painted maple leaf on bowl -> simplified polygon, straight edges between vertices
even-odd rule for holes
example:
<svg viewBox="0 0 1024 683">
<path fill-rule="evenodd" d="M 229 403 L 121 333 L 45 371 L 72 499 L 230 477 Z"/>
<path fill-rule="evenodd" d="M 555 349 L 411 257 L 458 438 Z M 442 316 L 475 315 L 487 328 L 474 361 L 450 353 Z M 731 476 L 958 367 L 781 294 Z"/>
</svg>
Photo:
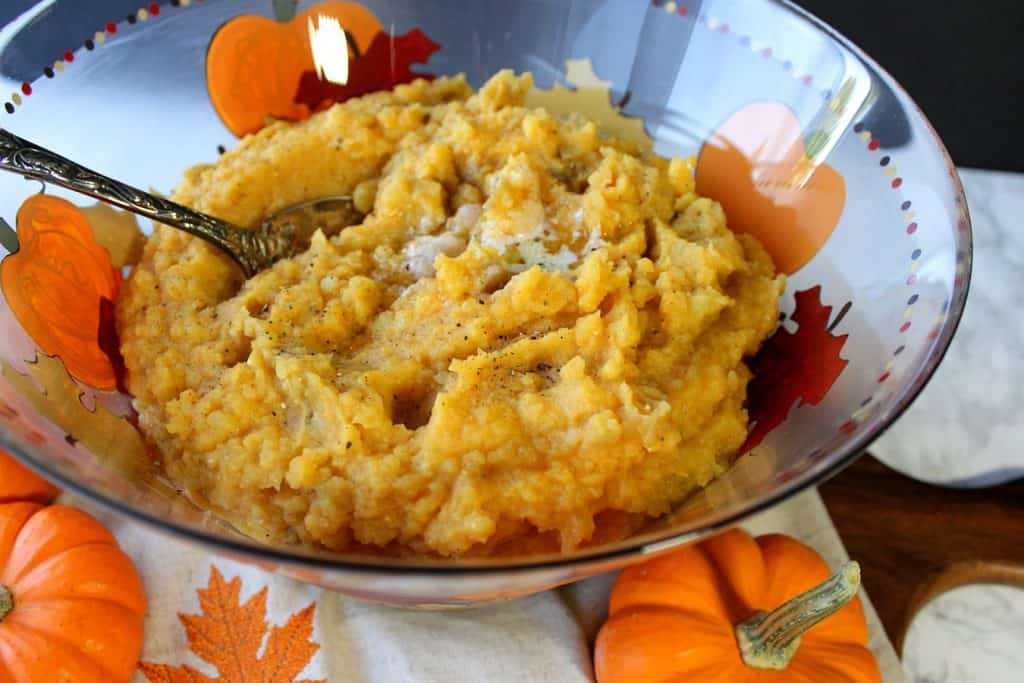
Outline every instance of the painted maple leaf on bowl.
<svg viewBox="0 0 1024 683">
<path fill-rule="evenodd" d="M 794 405 L 819 405 L 849 362 L 840 356 L 848 335 L 832 335 L 847 309 L 843 309 L 830 323 L 832 307 L 824 305 L 820 301 L 821 286 L 816 287 L 795 293 L 796 307 L 790 319 L 799 327 L 793 334 L 780 325 L 748 365 L 754 375 L 748 387 L 747 410 L 753 427 L 739 453 L 744 453 L 759 445 L 769 432 L 784 422 Z"/>
</svg>

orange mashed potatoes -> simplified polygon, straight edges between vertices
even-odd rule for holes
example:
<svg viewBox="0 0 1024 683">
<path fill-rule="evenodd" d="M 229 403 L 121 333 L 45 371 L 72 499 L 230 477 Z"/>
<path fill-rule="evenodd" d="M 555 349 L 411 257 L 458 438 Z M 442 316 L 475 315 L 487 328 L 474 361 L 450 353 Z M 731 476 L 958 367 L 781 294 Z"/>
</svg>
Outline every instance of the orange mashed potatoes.
<svg viewBox="0 0 1024 683">
<path fill-rule="evenodd" d="M 366 218 L 329 240 L 317 233 L 309 250 L 244 282 L 233 262 L 202 241 L 171 228 L 157 227 L 117 306 L 118 327 L 141 428 L 162 456 L 168 477 L 254 535 L 271 542 L 300 542 L 336 549 L 371 546 L 447 556 L 475 553 L 527 534 L 554 533 L 565 551 L 587 542 L 602 511 L 658 516 L 724 471 L 748 433 L 744 399 L 750 373 L 743 362 L 775 327 L 783 280 L 756 239 L 730 232 L 720 205 L 695 194 L 692 161 L 663 159 L 637 144 L 608 138 L 582 116 L 560 119 L 523 105 L 532 78 L 502 71 L 475 94 L 461 77 L 421 81 L 340 104 L 301 123 L 274 123 L 209 165 L 190 170 L 174 199 L 240 225 L 253 225 L 285 206 L 332 195 L 352 195 Z"/>
</svg>

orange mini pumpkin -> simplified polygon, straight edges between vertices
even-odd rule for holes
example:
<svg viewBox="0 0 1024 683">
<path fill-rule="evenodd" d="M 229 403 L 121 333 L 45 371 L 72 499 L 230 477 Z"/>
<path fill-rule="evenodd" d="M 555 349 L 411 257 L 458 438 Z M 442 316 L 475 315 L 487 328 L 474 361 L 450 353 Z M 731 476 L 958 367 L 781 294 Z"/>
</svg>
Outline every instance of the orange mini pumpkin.
<svg viewBox="0 0 1024 683">
<path fill-rule="evenodd" d="M 78 207 L 59 197 L 37 194 L 26 200 L 20 208 L 17 217 L 18 251 L 6 257 L 0 265 L 0 284 L 11 310 L 25 331 L 46 354 L 58 356 L 73 377 L 97 388 L 110 388 L 116 385 L 116 374 L 109 356 L 102 350 L 99 341 L 105 299 L 108 309 L 120 290 L 120 275 L 112 266 L 109 254 L 96 242 L 87 219 Z"/>
<path fill-rule="evenodd" d="M 303 73 L 316 70 L 309 38 L 309 22 L 331 18 L 337 20 L 351 40 L 349 46 L 350 58 L 357 58 L 367 50 L 382 26 L 372 12 L 358 4 L 349 2 L 323 2 L 288 19 L 279 12 L 279 22 L 257 15 L 241 15 L 230 20 L 219 29 L 211 42 L 207 55 L 206 70 L 208 91 L 212 104 L 225 125 L 237 136 L 256 132 L 264 126 L 268 117 L 290 120 L 302 120 L 310 115 L 309 107 L 294 100 Z"/>
<path fill-rule="evenodd" d="M 129 680 L 136 665 L 142 644 L 142 627 L 146 604 L 142 583 L 131 561 L 107 529 L 90 515 L 71 507 L 57 505 L 46 507 L 30 502 L 0 504 L 0 679 L 7 681 L 74 681 L 78 683 L 105 683 Z"/>
<path fill-rule="evenodd" d="M 44 504 L 50 502 L 60 493 L 59 489 L 23 465 L 5 451 L 0 448 L 0 503 L 28 500 Z"/>
<path fill-rule="evenodd" d="M 627 569 L 617 578 L 610 596 L 609 617 L 598 635 L 595 650 L 595 665 L 598 683 L 692 681 L 711 683 L 842 681 L 850 683 L 882 683 L 879 668 L 866 646 L 868 631 L 862 607 L 855 595 L 860 581 L 856 563 L 849 563 L 830 580 L 827 565 L 812 549 L 782 534 L 753 538 L 741 531 L 730 531 L 697 545 L 689 546 Z"/>
</svg>

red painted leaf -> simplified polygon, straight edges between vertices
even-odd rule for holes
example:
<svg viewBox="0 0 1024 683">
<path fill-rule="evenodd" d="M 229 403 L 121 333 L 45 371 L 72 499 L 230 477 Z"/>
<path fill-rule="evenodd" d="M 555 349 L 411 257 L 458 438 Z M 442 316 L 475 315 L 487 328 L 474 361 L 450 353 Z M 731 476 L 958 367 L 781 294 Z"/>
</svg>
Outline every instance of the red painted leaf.
<svg viewBox="0 0 1024 683">
<path fill-rule="evenodd" d="M 432 41 L 420 29 L 414 29 L 401 36 L 394 37 L 384 32 L 377 33 L 366 52 L 360 57 L 350 62 L 348 83 L 341 85 L 321 80 L 315 71 L 304 71 L 293 102 L 306 105 L 312 109 L 318 109 L 326 102 L 340 102 L 376 91 L 390 89 L 397 85 L 410 82 L 418 78 L 433 78 L 431 74 L 412 73 L 410 66 L 415 63 L 425 63 L 433 53 L 440 49 L 440 45 Z"/>
<path fill-rule="evenodd" d="M 748 386 L 747 409 L 753 427 L 739 453 L 745 453 L 758 445 L 766 435 L 785 420 L 794 405 L 816 405 L 821 402 L 848 363 L 840 354 L 848 335 L 834 336 L 829 331 L 829 320 L 832 308 L 821 304 L 820 296 L 821 286 L 795 293 L 796 308 L 790 319 L 799 326 L 794 334 L 780 326 L 749 364 L 755 376 Z"/>
<path fill-rule="evenodd" d="M 117 390 L 125 394 L 129 394 L 125 380 L 127 371 L 120 347 L 115 321 L 115 302 L 103 296 L 100 301 L 99 325 L 97 335 L 98 346 L 109 359 L 114 372 Z"/>
</svg>

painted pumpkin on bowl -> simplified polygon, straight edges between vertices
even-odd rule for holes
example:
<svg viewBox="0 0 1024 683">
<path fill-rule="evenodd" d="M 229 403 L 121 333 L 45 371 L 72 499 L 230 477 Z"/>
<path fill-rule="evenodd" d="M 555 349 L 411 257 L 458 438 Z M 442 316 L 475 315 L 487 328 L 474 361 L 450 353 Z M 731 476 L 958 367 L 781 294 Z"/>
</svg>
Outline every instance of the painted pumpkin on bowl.
<svg viewBox="0 0 1024 683">
<path fill-rule="evenodd" d="M 716 129 L 701 148 L 696 169 L 696 187 L 699 194 L 717 200 L 724 208 L 732 229 L 754 235 L 767 249 L 780 272 L 792 274 L 811 260 L 830 236 L 838 223 L 846 200 L 846 188 L 842 175 L 827 163 L 816 164 L 809 159 L 800 122 L 786 105 L 775 102 L 754 102 L 737 111 Z"/>
<path fill-rule="evenodd" d="M 112 328 L 112 306 L 120 290 L 121 278 L 105 249 L 97 243 L 87 218 L 77 206 L 57 196 L 38 194 L 27 199 L 20 207 L 17 217 L 18 251 L 6 257 L 0 265 L 0 286 L 11 310 L 25 331 L 46 354 L 60 357 L 68 371 L 75 378 L 93 387 L 104 389 L 116 386 L 117 376 L 109 355 L 101 346 L 100 340 L 107 337 L 103 327 Z"/>
<path fill-rule="evenodd" d="M 281 9 L 286 3 L 276 3 L 277 20 L 255 15 L 241 15 L 226 22 L 213 37 L 207 55 L 206 70 L 208 91 L 212 104 L 225 125 L 238 137 L 261 130 L 268 118 L 302 120 L 310 115 L 310 107 L 295 100 L 297 89 L 304 73 L 316 71 L 309 33 L 311 22 L 315 27 L 326 19 L 336 21 L 344 30 L 348 39 L 349 59 L 357 59 L 367 50 L 382 26 L 372 12 L 353 2 L 324 2 L 292 16 L 288 9 Z"/>
</svg>

